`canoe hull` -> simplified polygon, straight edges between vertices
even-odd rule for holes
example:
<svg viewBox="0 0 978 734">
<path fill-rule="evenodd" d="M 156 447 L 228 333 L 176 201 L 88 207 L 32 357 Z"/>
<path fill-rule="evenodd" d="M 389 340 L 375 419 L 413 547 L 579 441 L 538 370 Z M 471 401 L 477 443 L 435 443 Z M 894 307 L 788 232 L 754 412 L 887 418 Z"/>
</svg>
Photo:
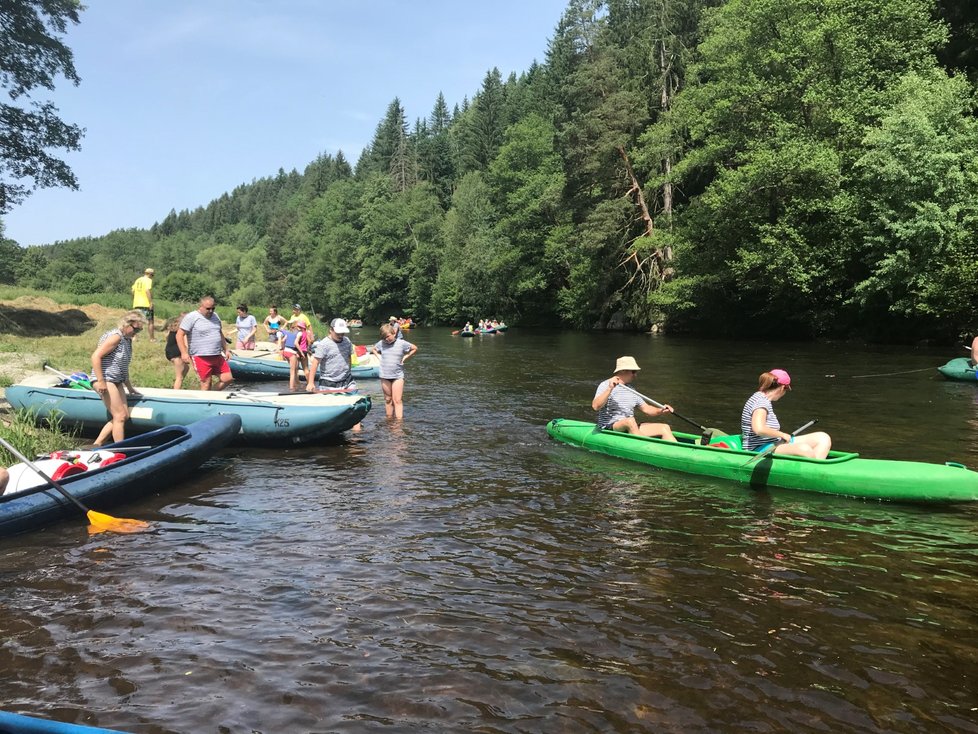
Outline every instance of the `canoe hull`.
<svg viewBox="0 0 978 734">
<path fill-rule="evenodd" d="M 240 429 L 241 421 L 238 415 L 222 415 L 195 422 L 187 426 L 170 426 L 105 447 L 146 446 L 152 447 L 113 464 L 67 477 L 58 483 L 89 508 L 100 510 L 167 488 L 180 479 L 194 473 L 201 464 L 234 439 Z M 69 518 L 79 518 L 80 510 L 55 490 L 43 486 L 17 494 L 0 496 L 0 537 L 26 531 Z"/>
<path fill-rule="evenodd" d="M 289 397 L 262 398 L 259 393 L 249 393 L 243 398 L 227 399 L 235 393 L 146 389 L 140 397 L 129 397 L 130 418 L 126 425 L 127 434 L 151 431 L 172 424 L 185 425 L 204 418 L 232 413 L 240 417 L 241 427 L 235 442 L 268 445 L 292 445 L 309 443 L 337 435 L 359 423 L 370 410 L 371 402 L 368 396 L 335 397 L 327 395 L 310 397 L 305 394 L 296 394 L 294 404 L 289 404 Z M 93 391 L 41 386 L 20 383 L 6 389 L 6 397 L 13 407 L 32 410 L 39 421 L 58 414 L 63 422 L 77 426 L 86 432 L 96 432 L 107 422 L 107 412 L 99 396 Z"/>
<path fill-rule="evenodd" d="M 773 455 L 748 463 L 757 454 L 736 449 L 730 450 L 697 444 L 698 436 L 676 433 L 683 440 L 678 443 L 596 429 L 595 424 L 556 418 L 547 425 L 548 434 L 556 440 L 593 451 L 665 469 L 735 481 L 759 489 L 777 487 L 868 499 L 925 503 L 950 503 L 978 501 L 978 474 L 958 464 L 939 465 L 918 462 L 863 459 L 852 453 L 832 452 L 826 461 L 800 457 Z"/>
<path fill-rule="evenodd" d="M 233 376 L 236 380 L 245 381 L 257 381 L 290 380 L 290 368 L 288 362 L 281 360 L 233 356 L 228 362 Z M 353 379 L 379 379 L 379 365 L 370 364 L 365 366 L 352 366 Z M 300 366 L 297 373 L 304 378 L 304 372 Z"/>
<path fill-rule="evenodd" d="M 955 358 L 937 369 L 946 379 L 973 383 L 978 382 L 978 374 L 968 358 Z"/>
</svg>

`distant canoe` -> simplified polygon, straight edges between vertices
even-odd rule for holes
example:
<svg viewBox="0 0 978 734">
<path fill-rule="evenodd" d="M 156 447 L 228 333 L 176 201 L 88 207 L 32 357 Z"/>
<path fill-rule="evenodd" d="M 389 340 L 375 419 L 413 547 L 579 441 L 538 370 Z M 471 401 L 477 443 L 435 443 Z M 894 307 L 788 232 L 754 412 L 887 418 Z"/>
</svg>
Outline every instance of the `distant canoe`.
<svg viewBox="0 0 978 734">
<path fill-rule="evenodd" d="M 186 425 L 174 425 L 103 447 L 97 454 L 117 454 L 103 464 L 66 464 L 72 471 L 83 465 L 77 473 L 67 472 L 58 480 L 67 492 L 86 505 L 96 509 L 106 509 L 114 505 L 167 488 L 190 474 L 238 435 L 241 424 L 239 415 L 218 415 Z M 35 529 L 67 518 L 83 516 L 77 507 L 45 483 L 39 482 L 23 491 L 0 496 L 0 537 Z M 0 716 L 0 732 L 17 731 L 74 731 L 74 729 L 8 727 L 8 721 Z M 11 477 L 21 476 L 19 465 L 10 469 Z"/>
<path fill-rule="evenodd" d="M 350 328 L 362 328 L 363 324 L 362 320 L 356 319 L 353 319 L 348 321 L 347 323 Z"/>
<path fill-rule="evenodd" d="M 302 392 L 281 394 L 238 390 L 210 391 L 143 388 L 139 397 L 129 397 L 130 418 L 127 422 L 127 433 L 145 432 L 173 424 L 186 424 L 211 416 L 233 413 L 241 417 L 241 428 L 237 440 L 244 443 L 297 445 L 321 440 L 348 430 L 361 421 L 371 408 L 369 396 L 316 394 Z M 43 374 L 30 377 L 6 389 L 6 398 L 13 407 L 33 410 L 40 421 L 57 414 L 67 424 L 77 425 L 90 433 L 99 430 L 107 420 L 107 411 L 96 391 L 59 387 L 57 378 Z"/>
<path fill-rule="evenodd" d="M 973 382 L 978 381 L 978 373 L 968 358 L 956 358 L 951 360 L 944 365 L 936 369 L 947 379 L 958 381 Z"/>
<path fill-rule="evenodd" d="M 244 350 L 237 350 L 228 362 L 233 376 L 236 380 L 251 381 L 290 380 L 290 367 L 288 362 L 275 355 L 263 354 L 259 352 L 251 352 Z M 352 367 L 353 379 L 379 379 L 379 358 L 375 355 L 368 355 L 358 359 L 358 364 Z M 300 364 L 297 374 L 304 377 L 304 372 Z"/>
</svg>

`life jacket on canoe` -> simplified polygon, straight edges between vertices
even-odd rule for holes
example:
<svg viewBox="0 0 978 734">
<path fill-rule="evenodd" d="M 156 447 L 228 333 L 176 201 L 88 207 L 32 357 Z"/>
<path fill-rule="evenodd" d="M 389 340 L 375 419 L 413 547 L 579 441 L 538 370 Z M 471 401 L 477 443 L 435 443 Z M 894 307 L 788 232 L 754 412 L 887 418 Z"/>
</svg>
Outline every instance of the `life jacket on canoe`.
<svg viewBox="0 0 978 734">
<path fill-rule="evenodd" d="M 107 450 L 96 450 L 94 451 L 57 451 L 50 454 L 48 458 L 41 458 L 32 462 L 49 477 L 56 481 L 93 469 L 109 465 L 126 458 L 126 454 Z M 47 481 L 41 477 L 25 464 L 21 463 L 8 467 L 9 479 L 3 495 L 9 495 L 48 485 Z"/>
</svg>

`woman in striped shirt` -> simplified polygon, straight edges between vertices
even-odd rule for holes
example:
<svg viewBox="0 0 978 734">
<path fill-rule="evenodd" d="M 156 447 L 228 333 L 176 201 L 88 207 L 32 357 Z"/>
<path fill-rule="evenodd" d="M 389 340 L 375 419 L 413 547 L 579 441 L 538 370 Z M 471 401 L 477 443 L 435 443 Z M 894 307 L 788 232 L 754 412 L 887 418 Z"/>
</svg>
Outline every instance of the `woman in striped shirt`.
<svg viewBox="0 0 978 734">
<path fill-rule="evenodd" d="M 94 446 L 102 446 L 110 436 L 114 442 L 125 439 L 125 423 L 128 418 L 128 408 L 126 390 L 132 395 L 138 395 L 129 378 L 129 367 L 132 355 L 132 338 L 144 328 L 145 320 L 139 311 L 130 311 L 119 323 L 118 327 L 104 333 L 91 357 L 93 378 L 93 387 L 100 396 L 108 411 L 110 419 L 101 430 L 95 441 Z"/>
<path fill-rule="evenodd" d="M 774 369 L 760 374 L 758 390 L 750 396 L 743 409 L 741 419 L 743 449 L 750 451 L 761 452 L 777 443 L 774 453 L 781 455 L 794 455 L 812 458 L 825 459 L 831 448 L 831 437 L 826 433 L 822 432 L 793 436 L 781 430 L 779 421 L 774 411 L 773 402 L 778 400 L 791 390 L 791 378 L 784 369 Z"/>
</svg>

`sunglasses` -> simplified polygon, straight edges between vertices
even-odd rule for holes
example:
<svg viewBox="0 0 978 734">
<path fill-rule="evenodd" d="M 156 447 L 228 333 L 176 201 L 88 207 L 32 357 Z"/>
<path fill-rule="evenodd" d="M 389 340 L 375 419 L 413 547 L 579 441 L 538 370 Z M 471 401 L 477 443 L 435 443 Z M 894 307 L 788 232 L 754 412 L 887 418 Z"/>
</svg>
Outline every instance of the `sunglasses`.
<svg viewBox="0 0 978 734">
<path fill-rule="evenodd" d="M 204 310 L 207 311 L 211 311 L 211 312 L 215 311 L 215 307 L 205 307 Z"/>
</svg>

